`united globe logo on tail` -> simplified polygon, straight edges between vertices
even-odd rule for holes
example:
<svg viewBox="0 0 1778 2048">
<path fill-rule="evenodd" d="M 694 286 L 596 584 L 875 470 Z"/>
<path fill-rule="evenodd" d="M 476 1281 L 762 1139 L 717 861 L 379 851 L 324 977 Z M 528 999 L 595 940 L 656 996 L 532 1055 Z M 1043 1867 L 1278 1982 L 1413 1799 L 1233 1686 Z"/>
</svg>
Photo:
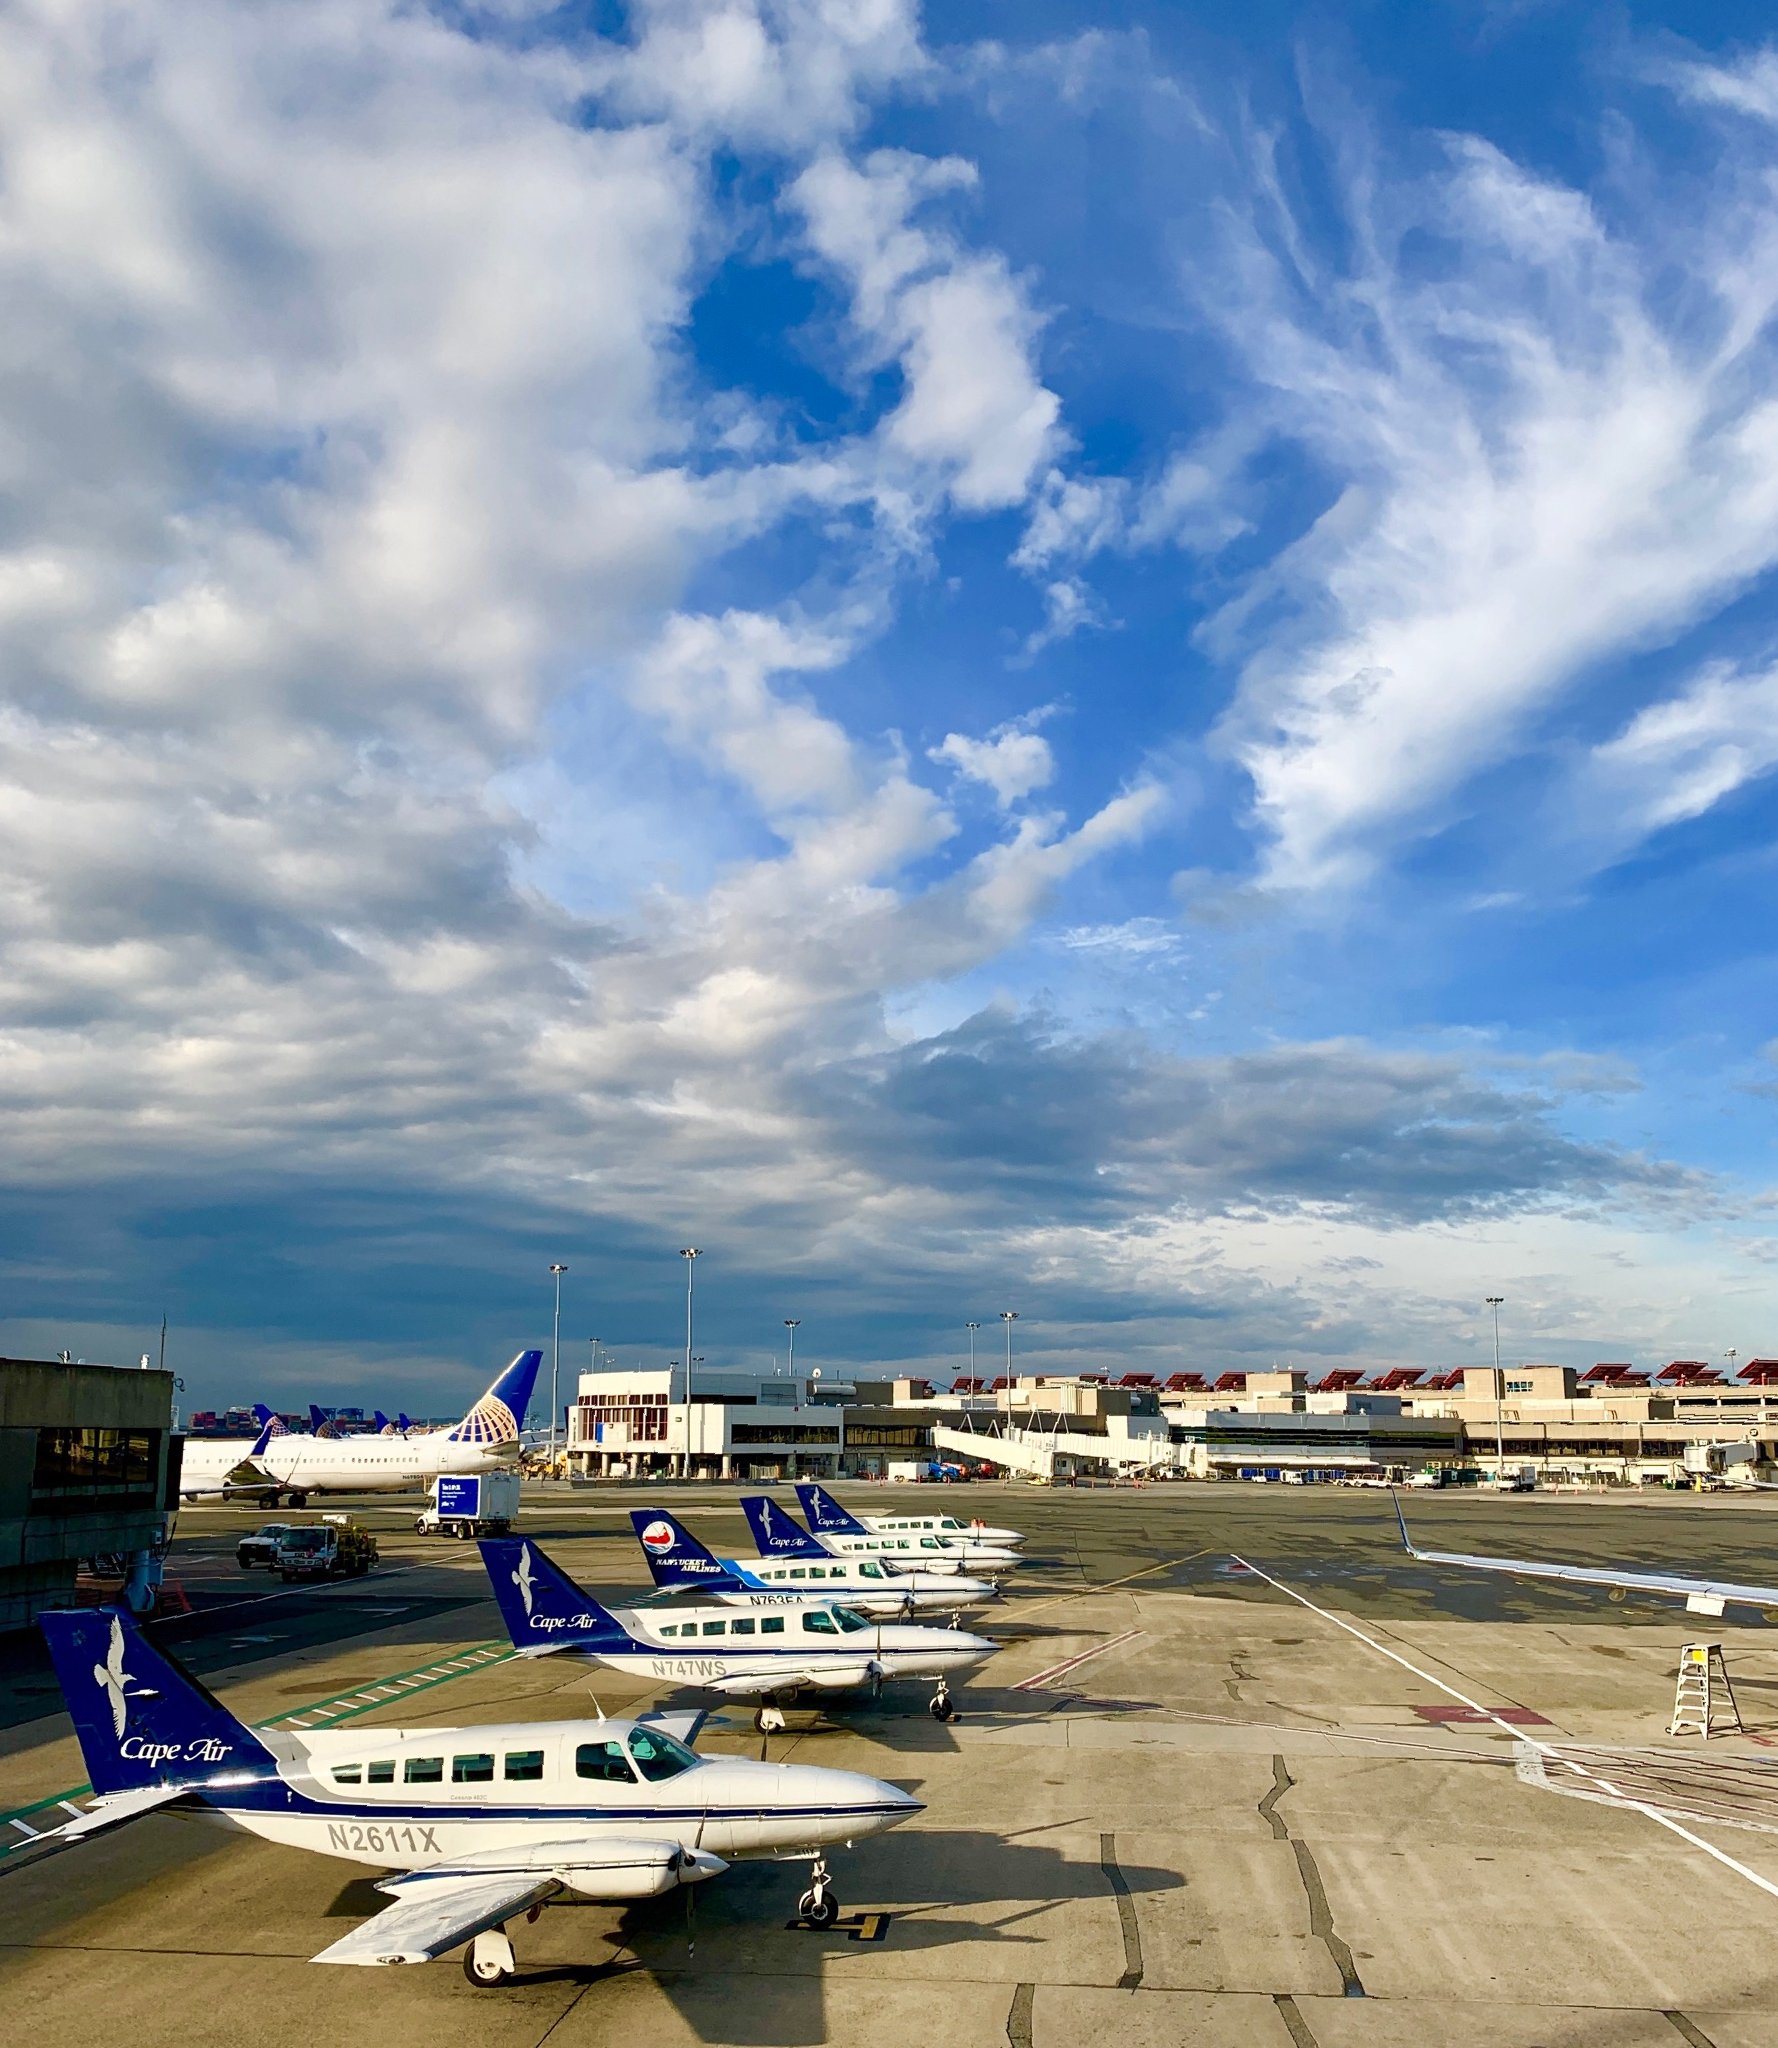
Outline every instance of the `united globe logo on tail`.
<svg viewBox="0 0 1778 2048">
<path fill-rule="evenodd" d="M 519 1424 L 505 1401 L 491 1393 L 481 1397 L 470 1410 L 457 1430 L 452 1433 L 455 1440 L 478 1445 L 491 1445 L 518 1441 L 520 1434 Z"/>
</svg>

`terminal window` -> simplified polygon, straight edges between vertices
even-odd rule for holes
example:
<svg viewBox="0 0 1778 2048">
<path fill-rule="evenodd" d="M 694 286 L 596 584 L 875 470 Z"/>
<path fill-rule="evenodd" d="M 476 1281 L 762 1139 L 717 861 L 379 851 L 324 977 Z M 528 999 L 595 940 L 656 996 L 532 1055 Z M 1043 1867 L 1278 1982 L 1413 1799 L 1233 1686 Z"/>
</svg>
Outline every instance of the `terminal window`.
<svg viewBox="0 0 1778 2048">
<path fill-rule="evenodd" d="M 149 1502 L 154 1499 L 159 1432 L 105 1428 L 45 1427 L 38 1430 L 31 1492 L 38 1497 L 103 1497 L 120 1503 L 136 1497 Z"/>
</svg>

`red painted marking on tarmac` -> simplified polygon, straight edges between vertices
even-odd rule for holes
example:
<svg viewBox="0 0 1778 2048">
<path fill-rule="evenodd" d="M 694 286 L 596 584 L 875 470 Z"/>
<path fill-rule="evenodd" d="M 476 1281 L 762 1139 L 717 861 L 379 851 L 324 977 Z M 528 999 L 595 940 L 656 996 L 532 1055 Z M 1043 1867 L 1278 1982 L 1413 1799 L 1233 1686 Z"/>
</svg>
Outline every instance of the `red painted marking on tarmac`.
<svg viewBox="0 0 1778 2048">
<path fill-rule="evenodd" d="M 1505 1723 L 1513 1726 L 1546 1727 L 1554 1725 L 1549 1719 L 1528 1708 L 1510 1706 L 1486 1711 L 1459 1706 L 1419 1705 L 1412 1710 L 1426 1722 L 1444 1725 L 1487 1725 L 1491 1723 Z"/>
<path fill-rule="evenodd" d="M 1038 1672 L 1010 1688 L 1016 1691 L 1032 1690 L 1050 1679 L 1069 1673 L 1084 1663 L 1102 1655 L 1142 1635 L 1142 1630 L 1133 1628 L 1096 1646 Z"/>
</svg>

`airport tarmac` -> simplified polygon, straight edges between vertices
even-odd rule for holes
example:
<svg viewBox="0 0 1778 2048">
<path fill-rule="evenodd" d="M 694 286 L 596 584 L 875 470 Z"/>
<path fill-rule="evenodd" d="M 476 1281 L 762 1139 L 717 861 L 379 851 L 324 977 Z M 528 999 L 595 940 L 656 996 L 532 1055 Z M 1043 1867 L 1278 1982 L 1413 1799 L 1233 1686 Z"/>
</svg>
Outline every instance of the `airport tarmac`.
<svg viewBox="0 0 1778 2048">
<path fill-rule="evenodd" d="M 497 2048 L 988 2044 L 1064 2048 L 1102 2031 L 1131 2048 L 1443 2048 L 1778 2047 L 1778 1628 L 1700 1622 L 1652 1601 L 1446 1573 L 1404 1558 L 1382 1493 L 1230 1484 L 1120 1491 L 835 1489 L 864 1510 L 938 1506 L 1026 1529 L 1029 1561 L 981 1621 L 1005 1645 L 947 1726 L 929 1719 L 920 1687 L 793 1717 L 770 1755 L 866 1770 L 912 1788 L 927 1804 L 914 1822 L 831 1859 L 843 1922 L 820 1934 L 789 1924 L 804 1866 L 744 1863 L 696 1893 L 630 1907 L 554 1907 L 514 1931 L 521 1977 L 497 1992 L 472 1989 L 452 1958 L 406 1971 L 319 1969 L 306 1959 L 383 1901 L 351 1867 L 160 1815 L 0 1879 L 0 2012 L 33 2044 L 433 2044 L 466 2035 Z M 367 1508 L 384 1541 L 384 1567 L 367 1580 L 293 1590 L 233 1567 L 232 1536 L 263 1518 L 248 1508 L 184 1510 L 171 1573 L 193 1611 L 155 1631 L 246 1719 L 435 1726 L 625 1710 L 656 1695 L 566 1659 L 512 1660 L 473 1548 L 412 1535 L 411 1509 Z M 1778 1579 L 1778 1499 L 1408 1496 L 1415 1533 L 1436 1546 Z M 552 1490 L 527 1500 L 524 1529 L 602 1599 L 640 1594 L 646 1579 L 624 1512 L 642 1500 L 668 1500 L 714 1548 L 747 1550 L 732 1494 L 681 1488 Z M 41 1658 L 15 1637 L 0 1677 L 0 1810 L 15 1811 L 79 1785 L 83 1770 Z M 1679 1646 L 1704 1634 L 1724 1643 L 1749 1733 L 1704 1747 L 1665 1736 Z M 1527 1742 L 1642 1794 L 1767 1823 L 1662 1822 L 1619 1802 L 1562 1796 L 1526 1780 Z M 713 1716 L 699 1747 L 760 1754 L 749 1711 Z"/>
</svg>

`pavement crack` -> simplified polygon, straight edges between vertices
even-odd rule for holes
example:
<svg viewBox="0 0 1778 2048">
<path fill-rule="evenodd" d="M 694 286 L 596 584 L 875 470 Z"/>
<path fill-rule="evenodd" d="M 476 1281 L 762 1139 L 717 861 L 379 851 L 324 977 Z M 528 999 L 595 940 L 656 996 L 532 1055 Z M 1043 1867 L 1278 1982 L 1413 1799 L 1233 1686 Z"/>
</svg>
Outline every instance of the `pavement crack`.
<svg viewBox="0 0 1778 2048">
<path fill-rule="evenodd" d="M 1309 1903 L 1311 1933 L 1322 1941 L 1341 1976 L 1343 1996 L 1358 1998 L 1366 1996 L 1350 1948 L 1335 1930 L 1323 1883 L 1312 1852 L 1303 1840 L 1291 1837 L 1291 1844 Z"/>
<path fill-rule="evenodd" d="M 1035 1986 L 1031 1983 L 1021 1983 L 1016 1986 L 1006 2026 L 1006 2036 L 1010 2048 L 1033 2048 L 1033 2013 Z"/>
<path fill-rule="evenodd" d="M 1274 1839 L 1283 1840 L 1290 1838 L 1287 1823 L 1274 1810 L 1279 1799 L 1292 1788 L 1294 1781 L 1289 1774 L 1282 1755 L 1272 1756 L 1273 1784 L 1271 1790 L 1258 1802 L 1258 1813 L 1269 1823 Z"/>
<path fill-rule="evenodd" d="M 1275 1840 L 1290 1841 L 1308 1902 L 1311 1934 L 1322 1941 L 1341 1976 L 1343 1996 L 1358 1998 L 1367 1996 L 1349 1947 L 1336 1930 L 1320 1872 L 1312 1851 L 1304 1841 L 1291 1835 L 1288 1824 L 1276 1810 L 1278 1801 L 1295 1785 L 1281 1754 L 1272 1756 L 1273 1786 L 1258 1803 L 1258 1813 L 1268 1822 Z"/>
<path fill-rule="evenodd" d="M 1116 1839 L 1114 1833 L 1101 1833 L 1101 1868 L 1116 1898 L 1125 1955 L 1125 1968 L 1119 1979 L 1117 1989 L 1133 1991 L 1141 1985 L 1144 1972 L 1139 1928 L 1133 1896 L 1116 1858 Z"/>
<path fill-rule="evenodd" d="M 1675 2010 L 1664 2010 L 1662 2015 L 1680 2036 L 1693 2048 L 1715 2048 L 1710 2038 L 1682 2012 Z"/>
<path fill-rule="evenodd" d="M 1288 1994 L 1274 1994 L 1274 2005 L 1291 2038 L 1294 2048 L 1319 2048 L 1316 2039 L 1300 2012 L 1293 1997 Z"/>
</svg>

